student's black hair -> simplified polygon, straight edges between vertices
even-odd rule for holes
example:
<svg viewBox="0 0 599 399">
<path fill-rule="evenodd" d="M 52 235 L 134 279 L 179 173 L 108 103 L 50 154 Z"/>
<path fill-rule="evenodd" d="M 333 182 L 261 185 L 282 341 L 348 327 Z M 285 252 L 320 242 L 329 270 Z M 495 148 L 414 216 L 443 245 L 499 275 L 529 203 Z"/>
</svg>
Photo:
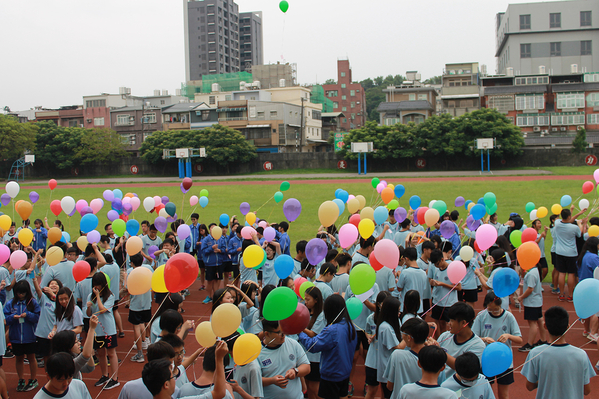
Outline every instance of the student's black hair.
<svg viewBox="0 0 599 399">
<path fill-rule="evenodd" d="M 430 237 L 430 241 L 435 245 L 435 248 L 441 249 L 443 244 L 443 242 L 440 236 L 435 234 Z"/>
<path fill-rule="evenodd" d="M 161 340 L 149 345 L 147 349 L 147 359 L 149 362 L 153 360 L 161 359 L 165 359 L 169 360 L 174 359 L 176 355 L 172 345 L 164 341 Z"/>
<path fill-rule="evenodd" d="M 350 337 L 352 340 L 356 338 L 356 331 L 352 321 L 347 310 L 344 298 L 339 295 L 331 295 L 324 301 L 324 315 L 328 326 L 329 325 L 345 321 L 348 325 L 350 330 Z"/>
<path fill-rule="evenodd" d="M 108 286 L 105 274 L 102 272 L 97 272 L 92 278 L 92 288 L 96 286 L 101 286 L 100 293 L 101 298 L 102 296 L 102 304 L 109 298 L 112 293 Z M 92 303 L 96 303 L 96 296 L 92 294 L 91 299 Z"/>
<path fill-rule="evenodd" d="M 150 393 L 154 396 L 158 395 L 162 390 L 164 384 L 172 378 L 171 361 L 166 359 L 157 359 L 151 361 L 144 365 L 142 372 L 142 381 Z"/>
<path fill-rule="evenodd" d="M 596 225 L 594 226 L 599 226 L 599 217 L 594 216 L 589 219 L 589 223 L 591 226 Z"/>
<path fill-rule="evenodd" d="M 193 212 L 190 216 L 191 219 L 199 219 L 199 214 L 194 212 L 194 214 Z"/>
<path fill-rule="evenodd" d="M 71 353 L 71 349 L 75 344 L 77 339 L 77 335 L 74 331 L 70 330 L 65 330 L 58 332 L 52 337 L 51 342 L 51 353 L 55 353 L 64 352 Z"/>
<path fill-rule="evenodd" d="M 262 288 L 262 290 L 260 296 L 260 309 L 259 313 L 261 319 L 263 316 L 263 312 L 264 304 L 269 293 L 277 287 L 273 286 L 275 285 L 269 284 Z"/>
<path fill-rule="evenodd" d="M 157 232 L 158 231 L 155 225 L 156 224 L 150 224 L 149 227 L 149 231 L 153 231 Z"/>
<path fill-rule="evenodd" d="M 324 304 L 323 303 L 323 298 L 320 289 L 314 286 L 306 289 L 305 294 L 309 295 L 316 301 L 316 305 L 314 307 L 311 311 L 310 321 L 306 328 L 310 330 L 314 325 L 317 319 L 320 315 L 322 313 Z"/>
<path fill-rule="evenodd" d="M 50 356 L 45 363 L 45 370 L 48 375 L 51 379 L 53 378 L 68 379 L 73 377 L 75 373 L 75 365 L 72 356 L 68 353 L 62 353 L 56 353 Z"/>
<path fill-rule="evenodd" d="M 150 222 L 148 220 L 144 220 L 140 223 L 143 227 L 143 225 L 147 225 L 148 227 L 150 226 Z"/>
<path fill-rule="evenodd" d="M 321 233 L 317 233 L 315 238 L 317 238 L 325 240 L 328 238 L 327 234 L 323 232 L 319 232 Z"/>
<path fill-rule="evenodd" d="M 401 337 L 400 324 L 398 316 L 399 315 L 400 303 L 399 299 L 391 296 L 387 298 L 383 301 L 380 314 L 378 318 L 375 322 L 377 326 L 376 331 L 376 337 L 378 337 L 380 326 L 383 322 L 387 322 L 393 329 L 398 340 L 401 342 Z"/>
<path fill-rule="evenodd" d="M 303 260 L 300 267 L 302 271 L 303 270 L 310 271 L 315 268 L 315 265 L 310 264 L 310 263 L 307 258 Z"/>
<path fill-rule="evenodd" d="M 416 261 L 418 258 L 418 254 L 416 248 L 410 247 L 406 248 L 401 255 L 411 261 Z"/>
<path fill-rule="evenodd" d="M 411 221 L 407 218 L 405 219 L 401 222 L 401 228 L 404 229 L 408 228 L 411 224 Z"/>
<path fill-rule="evenodd" d="M 228 290 L 228 288 L 223 288 L 216 290 L 213 295 L 213 298 L 211 312 L 212 314 L 216 309 L 217 307 L 221 305 L 225 295 Z"/>
<path fill-rule="evenodd" d="M 599 238 L 595 237 L 589 237 L 584 244 L 580 253 L 577 260 L 579 267 L 582 265 L 582 261 L 587 251 L 591 253 L 596 255 L 598 254 Z"/>
<path fill-rule="evenodd" d="M 279 322 L 277 321 L 264 320 L 262 321 L 263 331 L 268 332 L 272 332 L 277 329 L 279 328 Z"/>
<path fill-rule="evenodd" d="M 469 305 L 464 302 L 458 302 L 449 307 L 447 312 L 447 316 L 448 316 L 450 320 L 464 321 L 471 327 L 475 317 L 475 313 L 473 308 Z"/>
<path fill-rule="evenodd" d="M 447 355 L 445 351 L 441 348 L 437 346 L 432 345 L 430 346 L 425 346 L 419 351 L 418 356 L 419 363 L 423 371 L 433 373 L 437 373 L 441 371 L 445 365 L 447 359 Z"/>
<path fill-rule="evenodd" d="M 111 254 L 105 253 L 103 255 L 105 259 L 106 264 L 112 264 L 114 261 L 113 256 L 112 258 Z"/>
<path fill-rule="evenodd" d="M 441 250 L 440 249 L 436 249 L 432 251 L 429 257 L 429 261 L 434 265 L 436 265 L 439 261 L 443 260 L 443 254 Z"/>
<path fill-rule="evenodd" d="M 162 243 L 161 246 L 161 249 L 164 244 L 168 244 L 174 247 L 175 245 L 174 241 L 170 238 L 165 239 Z"/>
<path fill-rule="evenodd" d="M 305 249 L 307 244 L 307 241 L 305 240 L 301 240 L 296 243 L 296 252 L 300 252 L 305 253 Z"/>
<path fill-rule="evenodd" d="M 565 208 L 563 208 L 560 214 L 561 218 L 565 220 L 566 219 L 568 219 L 571 215 L 571 211 L 569 209 Z"/>
<path fill-rule="evenodd" d="M 95 270 L 97 269 L 98 260 L 96 258 L 89 256 L 91 257 L 87 257 L 83 260 L 86 261 L 90 266 L 90 273 Z"/>
<path fill-rule="evenodd" d="M 11 223 L 10 227 L 16 227 L 16 223 L 14 221 L 12 222 Z"/>
<path fill-rule="evenodd" d="M 442 244 L 442 252 L 452 252 L 453 250 L 453 244 L 449 241 L 444 241 Z"/>
<path fill-rule="evenodd" d="M 347 253 L 344 252 L 344 253 L 339 254 L 337 257 L 337 262 L 340 268 L 346 266 L 347 262 L 351 262 L 352 261 L 352 257 Z"/>
<path fill-rule="evenodd" d="M 198 228 L 198 234 L 202 237 L 206 237 L 209 233 L 209 231 L 206 225 L 204 224 L 200 224 Z M 206 233 L 202 236 L 199 232 L 203 229 L 205 232 Z"/>
<path fill-rule="evenodd" d="M 256 293 L 258 290 L 256 285 L 249 281 L 246 281 L 241 284 L 241 288 L 240 288 L 243 293 L 251 299 L 252 294 Z M 285 279 L 286 280 L 281 280 L 283 281 L 287 280 Z"/>
<path fill-rule="evenodd" d="M 182 325 L 184 321 L 182 315 L 176 310 L 169 309 L 164 311 L 160 317 L 159 326 L 161 330 L 165 330 L 169 333 L 175 334 L 178 328 Z"/>
<path fill-rule="evenodd" d="M 555 225 L 555 220 L 557 219 L 558 215 L 551 215 L 549 219 L 550 221 L 549 227 L 550 229 L 554 227 Z"/>
<path fill-rule="evenodd" d="M 472 379 L 476 377 L 480 374 L 481 370 L 481 365 L 478 356 L 471 352 L 466 352 L 455 358 L 455 370 L 457 374 L 461 377 L 468 379 Z"/>
<path fill-rule="evenodd" d="M 154 316 L 155 319 L 162 315 L 165 311 L 170 309 L 178 311 L 180 304 L 184 301 L 181 295 L 177 293 L 169 293 L 166 297 L 161 303 Z"/>
<path fill-rule="evenodd" d="M 276 255 L 276 248 L 272 243 L 268 243 L 266 247 L 267 248 L 269 248 L 274 252 L 273 257 Z"/>
<path fill-rule="evenodd" d="M 365 249 L 374 246 L 375 241 L 373 236 L 371 236 L 367 239 L 362 238 L 364 237 L 360 237 L 360 248 L 363 249 Z"/>
<path fill-rule="evenodd" d="M 284 221 L 283 221 L 278 224 L 278 227 L 282 228 L 284 232 L 287 232 L 289 228 L 289 226 L 288 222 Z"/>
<path fill-rule="evenodd" d="M 209 372 L 215 372 L 217 367 L 216 362 L 215 349 L 216 351 L 216 344 L 206 349 L 203 356 L 202 370 Z M 229 364 L 229 356 L 225 356 L 223 360 L 224 366 L 226 368 Z"/>
<path fill-rule="evenodd" d="M 58 241 L 56 243 L 49 247 L 51 248 L 53 246 L 59 247 L 62 251 L 63 249 L 63 253 L 66 254 L 70 248 L 67 248 L 66 244 L 64 242 Z"/>
<path fill-rule="evenodd" d="M 336 259 L 339 255 L 339 253 L 338 251 L 334 249 L 330 249 L 327 253 L 325 258 L 325 262 L 331 262 Z"/>
<path fill-rule="evenodd" d="M 390 297 L 391 293 L 390 292 L 385 290 L 386 291 L 380 291 L 377 295 L 375 303 L 375 307 L 373 319 L 376 324 L 380 316 L 382 304 L 386 298 Z"/>
<path fill-rule="evenodd" d="M 242 242 L 242 247 L 241 245 L 242 250 L 241 252 L 243 257 L 243 250 L 244 252 L 246 248 L 254 244 L 254 242 L 252 240 L 248 239 L 244 239 Z"/>
<path fill-rule="evenodd" d="M 161 337 L 161 341 L 162 341 L 171 345 L 173 349 L 181 347 L 184 347 L 184 341 L 177 335 L 173 333 L 169 333 Z"/>
<path fill-rule="evenodd" d="M 263 235 L 264 231 L 264 228 L 262 227 L 258 227 L 254 230 L 256 230 L 257 234 L 262 235 Z"/>
<path fill-rule="evenodd" d="M 71 247 L 70 247 L 66 250 L 65 255 L 68 253 L 74 253 L 79 254 L 79 252 L 80 252 L 78 248 L 74 246 L 73 246 Z M 55 244 L 54 246 L 56 246 Z"/>
<path fill-rule="evenodd" d="M 56 226 L 62 230 L 60 231 L 64 231 L 64 227 L 61 221 L 60 220 L 56 220 L 55 219 L 54 224 L 58 225 Z"/>
<path fill-rule="evenodd" d="M 429 241 L 424 241 L 422 244 L 422 250 L 424 251 L 426 249 L 434 250 L 435 248 L 435 244 L 433 242 Z"/>
<path fill-rule="evenodd" d="M 104 229 L 106 232 L 107 230 L 112 224 L 113 223 L 111 223 L 107 223 L 109 224 L 105 224 Z"/>
<path fill-rule="evenodd" d="M 231 230 L 236 232 L 237 235 L 241 235 L 241 232 L 242 228 L 240 228 L 240 224 L 238 223 L 233 223 L 231 226 Z"/>
<path fill-rule="evenodd" d="M 411 336 L 415 344 L 424 344 L 427 340 L 430 329 L 428 323 L 417 317 L 415 317 L 408 320 L 402 324 L 401 328 L 401 332 Z"/>
<path fill-rule="evenodd" d="M 505 251 L 502 249 L 497 248 L 491 251 L 490 256 L 493 258 L 494 262 L 492 270 L 494 270 L 497 268 L 503 267 L 507 267 L 507 262 L 505 256 Z"/>
<path fill-rule="evenodd" d="M 459 212 L 457 210 L 453 210 L 452 212 L 451 210 L 450 217 L 453 222 L 457 221 L 459 216 Z"/>
<path fill-rule="evenodd" d="M 109 243 L 111 238 L 106 235 L 101 235 L 100 242 Z"/>
<path fill-rule="evenodd" d="M 516 260 L 516 257 L 512 249 L 511 243 L 509 242 L 508 238 L 503 235 L 499 235 L 496 241 L 497 246 L 501 249 L 509 256 L 510 260 L 510 264 L 506 266 L 512 267 L 512 264 L 514 264 Z M 507 263 L 507 259 L 506 257 L 504 263 L 508 264 Z"/>
<path fill-rule="evenodd" d="M 501 306 L 502 302 L 502 299 L 496 296 L 493 290 L 489 290 L 485 296 L 484 299 L 483 303 L 483 307 L 486 308 L 492 301 L 496 306 Z"/>
<path fill-rule="evenodd" d="M 320 271 L 320 275 L 323 276 L 328 274 L 333 275 L 335 275 L 336 271 L 336 266 L 329 262 L 325 262 L 321 267 Z"/>
<path fill-rule="evenodd" d="M 75 299 L 71 291 L 68 287 L 61 287 L 58 291 L 56 295 L 55 313 L 56 321 L 59 321 L 65 319 L 71 322 L 75 307 Z M 63 307 L 58 299 L 60 295 L 65 295 L 69 298 L 67 306 Z"/>
<path fill-rule="evenodd" d="M 287 277 L 287 278 L 279 280 L 277 287 L 286 287 L 289 285 L 287 285 L 289 281 L 293 281 L 293 278 L 289 277 Z"/>
<path fill-rule="evenodd" d="M 27 280 L 22 280 L 17 282 L 13 288 L 14 295 L 14 299 L 12 303 L 13 308 L 18 301 L 17 295 L 24 292 L 25 296 L 24 301 L 26 304 L 27 309 L 31 312 L 33 312 L 35 308 L 35 302 L 36 302 L 33 298 L 30 286 Z"/>
<path fill-rule="evenodd" d="M 38 223 L 39 224 L 43 226 L 43 223 L 41 219 L 38 218 L 34 220 L 34 224 Z"/>
<path fill-rule="evenodd" d="M 569 316 L 567 311 L 563 308 L 559 306 L 553 306 L 546 311 L 544 315 L 544 321 L 547 329 L 550 335 L 557 337 L 562 336 L 567 330 L 569 326 Z"/>
<path fill-rule="evenodd" d="M 406 314 L 410 314 L 417 315 L 421 305 L 420 293 L 416 290 L 409 290 L 404 297 L 403 312 L 399 315 L 400 322 Z"/>
<path fill-rule="evenodd" d="M 144 257 L 140 254 L 142 253 L 138 253 L 134 255 L 131 255 L 130 258 L 130 262 L 136 267 L 138 267 L 142 265 Z"/>
</svg>

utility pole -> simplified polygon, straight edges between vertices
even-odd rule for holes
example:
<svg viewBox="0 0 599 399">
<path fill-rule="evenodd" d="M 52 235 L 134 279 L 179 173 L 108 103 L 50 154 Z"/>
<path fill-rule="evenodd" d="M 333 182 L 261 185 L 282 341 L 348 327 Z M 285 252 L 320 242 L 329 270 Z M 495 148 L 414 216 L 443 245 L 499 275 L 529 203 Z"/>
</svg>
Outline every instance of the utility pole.
<svg viewBox="0 0 599 399">
<path fill-rule="evenodd" d="M 299 152 L 302 152 L 303 139 L 304 131 L 304 103 L 307 99 L 303 97 L 301 97 L 301 110 L 300 137 L 300 145 Z"/>
</svg>

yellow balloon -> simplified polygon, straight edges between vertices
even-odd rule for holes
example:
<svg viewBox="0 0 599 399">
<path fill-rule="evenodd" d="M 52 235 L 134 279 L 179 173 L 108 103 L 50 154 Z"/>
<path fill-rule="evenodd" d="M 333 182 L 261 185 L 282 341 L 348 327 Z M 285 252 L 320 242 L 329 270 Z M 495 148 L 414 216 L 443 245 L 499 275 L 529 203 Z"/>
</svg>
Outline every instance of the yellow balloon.
<svg viewBox="0 0 599 399">
<path fill-rule="evenodd" d="M 364 208 L 366 204 L 366 200 L 364 196 L 362 195 L 358 195 L 354 198 L 358 200 L 359 204 L 359 209 L 360 209 Z"/>
<path fill-rule="evenodd" d="M 368 239 L 373 234 L 375 226 L 373 221 L 369 219 L 363 219 L 359 222 L 358 229 L 360 234 L 364 239 Z"/>
<path fill-rule="evenodd" d="M 470 211 L 472 207 L 474 207 L 476 204 L 473 202 L 472 202 L 468 204 L 468 211 Z"/>
<path fill-rule="evenodd" d="M 360 214 L 361 220 L 365 219 L 369 219 L 372 221 L 374 221 L 374 212 L 373 208 L 369 207 L 364 207 L 360 212 Z"/>
<path fill-rule="evenodd" d="M 393 191 L 395 186 L 392 184 L 388 184 L 387 187 L 391 188 Z"/>
<path fill-rule="evenodd" d="M 548 212 L 547 208 L 545 207 L 539 207 L 537 211 L 537 218 L 543 218 L 547 216 Z"/>
<path fill-rule="evenodd" d="M 440 216 L 438 210 L 433 208 L 434 209 L 428 209 L 425 213 L 424 217 L 426 225 L 429 227 L 435 226 L 434 225 L 439 222 L 439 218 Z"/>
<path fill-rule="evenodd" d="M 264 257 L 264 250 L 258 245 L 254 244 L 247 247 L 243 252 L 243 263 L 246 268 L 252 268 L 259 265 L 262 261 Z"/>
<path fill-rule="evenodd" d="M 222 236 L 223 233 L 221 227 L 214 225 L 216 226 L 213 226 L 210 232 L 211 236 L 216 240 L 219 240 Z"/>
<path fill-rule="evenodd" d="M 64 253 L 62 249 L 59 247 L 55 246 L 51 246 L 47 251 L 46 256 L 46 262 L 47 262 L 49 266 L 53 266 L 61 262 L 64 257 Z"/>
<path fill-rule="evenodd" d="M 166 287 L 164 278 L 165 266 L 166 265 L 162 265 L 155 269 L 152 275 L 151 284 L 151 288 L 154 292 L 161 293 L 165 293 L 169 291 Z"/>
<path fill-rule="evenodd" d="M 30 245 L 33 239 L 33 233 L 30 229 L 26 228 L 24 228 L 20 230 L 18 234 L 18 238 L 21 244 L 26 247 Z"/>
<path fill-rule="evenodd" d="M 77 239 L 77 245 L 80 250 L 84 252 L 86 249 L 89 243 L 88 240 L 86 236 L 82 236 Z"/>
<path fill-rule="evenodd" d="M 48 230 L 48 234 L 47 235 L 49 240 L 51 244 L 55 244 L 57 242 L 62 238 L 62 234 L 61 230 L 57 227 L 53 227 Z"/>
<path fill-rule="evenodd" d="M 260 339 L 255 335 L 250 333 L 246 333 L 238 337 L 234 344 L 233 351 L 233 359 L 237 365 L 245 365 L 251 362 L 256 359 L 259 355 L 261 351 L 262 345 Z"/>
<path fill-rule="evenodd" d="M 589 236 L 595 237 L 599 236 L 599 226 L 593 225 L 589 227 L 588 232 Z"/>
<path fill-rule="evenodd" d="M 126 240 L 126 250 L 130 257 L 141 252 L 143 247 L 143 243 L 141 238 L 137 236 L 133 236 Z"/>
<path fill-rule="evenodd" d="M 559 215 L 561 213 L 562 209 L 562 207 L 558 204 L 554 204 L 551 208 L 552 214 Z"/>
<path fill-rule="evenodd" d="M 240 310 L 235 304 L 229 303 L 223 303 L 216 308 L 212 314 L 211 320 L 212 330 L 217 337 L 227 337 L 234 333 L 239 328 L 242 319 Z"/>
<path fill-rule="evenodd" d="M 349 200 L 348 200 L 347 204 L 348 212 L 352 214 L 356 213 L 360 208 L 360 204 L 357 198 L 353 198 Z"/>
<path fill-rule="evenodd" d="M 21 218 L 24 220 L 28 219 L 32 212 L 33 208 L 32 204 L 27 201 L 22 201 L 17 207 L 17 211 Z"/>
<path fill-rule="evenodd" d="M 256 221 L 256 217 L 255 213 L 251 212 L 248 212 L 245 217 L 247 222 L 249 225 L 253 225 Z"/>
<path fill-rule="evenodd" d="M 204 321 L 197 326 L 195 332 L 195 336 L 198 343 L 205 348 L 213 346 L 216 342 L 216 336 L 213 331 L 210 321 Z"/>
<path fill-rule="evenodd" d="M 7 215 L 1 215 L 0 218 L 0 228 L 3 230 L 8 231 L 10 228 L 12 222 L 11 218 Z"/>
<path fill-rule="evenodd" d="M 128 292 L 132 295 L 141 295 L 146 293 L 151 289 L 152 273 L 148 268 L 141 266 L 132 270 L 129 274 L 126 281 L 127 283 Z"/>
<path fill-rule="evenodd" d="M 325 227 L 328 227 L 334 224 L 337 219 L 339 215 L 339 207 L 332 201 L 324 201 L 320 206 L 318 211 L 318 215 L 321 225 Z"/>
</svg>

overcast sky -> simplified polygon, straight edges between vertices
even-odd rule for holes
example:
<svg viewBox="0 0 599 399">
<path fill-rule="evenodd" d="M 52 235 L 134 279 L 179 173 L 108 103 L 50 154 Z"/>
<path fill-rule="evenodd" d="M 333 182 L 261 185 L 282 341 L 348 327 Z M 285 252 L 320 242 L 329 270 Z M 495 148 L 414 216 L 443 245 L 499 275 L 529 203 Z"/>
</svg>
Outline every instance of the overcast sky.
<svg viewBox="0 0 599 399">
<path fill-rule="evenodd" d="M 153 89 L 168 89 L 172 95 L 185 79 L 183 16 L 183 0 L 113 0 L 93 1 L 71 0 L 27 0 L 23 1 L 3 1 L 0 7 L 0 35 L 2 42 L 0 69 L 0 107 L 9 106 L 14 111 L 39 106 L 54 108 L 64 105 L 82 104 L 82 96 L 104 92 L 117 93 L 120 86 L 131 87 L 133 95 L 151 95 Z M 489 73 L 495 72 L 495 14 L 506 10 L 508 4 L 528 2 L 521 0 L 428 0 L 410 1 L 384 0 L 289 0 L 290 8 L 285 15 L 278 9 L 278 0 L 237 0 L 240 12 L 263 11 L 263 22 L 265 63 L 283 61 L 297 63 L 299 84 L 321 83 L 330 78 L 337 78 L 336 63 L 338 58 L 350 58 L 354 81 L 381 75 L 405 74 L 407 70 L 420 70 L 423 79 L 441 74 L 445 63 L 460 62 L 477 62 L 487 65 Z"/>
</svg>

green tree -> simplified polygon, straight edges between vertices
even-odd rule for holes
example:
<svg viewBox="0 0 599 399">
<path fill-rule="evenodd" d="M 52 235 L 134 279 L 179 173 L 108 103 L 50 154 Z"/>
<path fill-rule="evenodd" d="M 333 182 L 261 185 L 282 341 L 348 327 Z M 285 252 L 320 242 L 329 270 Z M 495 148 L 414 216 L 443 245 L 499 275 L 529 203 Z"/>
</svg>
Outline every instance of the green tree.
<svg viewBox="0 0 599 399">
<path fill-rule="evenodd" d="M 332 79 L 328 79 L 322 84 L 327 85 L 333 85 L 337 83 L 336 80 Z"/>
<path fill-rule="evenodd" d="M 0 114 L 0 159 L 7 160 L 14 160 L 22 157 L 27 150 L 33 152 L 36 148 L 36 138 L 37 126 L 29 123 L 20 123 L 17 118 L 10 116 Z"/>
<path fill-rule="evenodd" d="M 92 129 L 70 128 L 73 129 L 83 130 L 81 137 L 81 146 L 75 150 L 74 160 L 82 165 L 90 163 L 110 162 L 114 162 L 123 157 L 127 157 L 127 152 L 121 138 L 121 135 L 110 129 Z"/>
<path fill-rule="evenodd" d="M 576 136 L 572 143 L 573 149 L 572 147 L 572 152 L 579 154 L 584 152 L 588 146 L 588 144 L 586 138 L 586 131 L 585 129 L 581 127 L 577 132 Z"/>
<path fill-rule="evenodd" d="M 426 84 L 437 85 L 442 83 L 442 76 L 438 75 L 440 76 L 434 76 L 425 80 L 423 83 Z"/>
</svg>

